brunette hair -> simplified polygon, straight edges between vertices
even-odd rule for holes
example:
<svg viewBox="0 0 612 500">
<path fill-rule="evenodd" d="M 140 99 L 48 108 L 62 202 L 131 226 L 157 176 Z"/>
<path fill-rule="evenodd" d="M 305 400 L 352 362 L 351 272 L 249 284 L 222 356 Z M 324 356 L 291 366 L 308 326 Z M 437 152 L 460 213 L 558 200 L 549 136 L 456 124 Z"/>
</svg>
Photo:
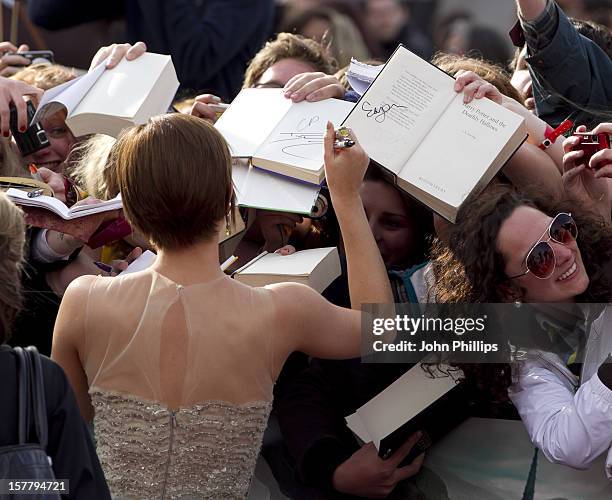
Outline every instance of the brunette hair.
<svg viewBox="0 0 612 500">
<path fill-rule="evenodd" d="M 280 61 L 286 59 L 296 59 L 311 65 L 314 71 L 318 71 L 327 74 L 333 74 L 337 68 L 337 64 L 323 45 L 316 41 L 299 35 L 288 33 L 279 33 L 275 40 L 267 42 L 263 48 L 256 54 L 247 67 L 243 84 L 243 88 L 249 88 L 254 86 L 268 68 Z"/>
<path fill-rule="evenodd" d="M 453 54 L 438 53 L 432 58 L 432 63 L 444 71 L 454 76 L 459 70 L 472 71 L 489 83 L 495 86 L 502 94 L 523 104 L 524 100 L 518 90 L 514 88 L 510 82 L 510 75 L 505 69 L 499 66 L 481 59 Z"/>
<path fill-rule="evenodd" d="M 4 193 L 0 192 L 0 273 L 2 277 L 0 281 L 0 345 L 8 340 L 13 322 L 22 307 L 22 299 L 21 276 L 24 253 L 25 233 L 25 225 L 22 212 L 7 197 Z"/>
<path fill-rule="evenodd" d="M 220 221 L 229 213 L 233 215 L 235 202 L 232 187 L 231 158 L 228 146 L 219 132 L 207 122 L 189 115 L 175 113 L 154 117 L 146 124 L 129 129 L 122 134 L 111 151 L 109 167 L 115 169 L 118 185 L 122 195 L 125 213 L 132 224 L 159 249 L 173 249 L 189 246 L 202 241 L 211 240 L 218 234 Z"/>
<path fill-rule="evenodd" d="M 579 228 L 580 236 L 577 242 L 590 282 L 586 291 L 575 299 L 579 302 L 612 302 L 610 263 L 612 256 L 612 230 L 601 218 L 589 213 L 581 212 L 575 204 L 563 199 L 545 198 L 529 191 L 520 193 L 510 186 L 499 184 L 490 186 L 478 196 L 467 201 L 457 214 L 457 223 L 451 230 L 448 246 L 438 242 L 433 246 L 432 263 L 436 279 L 436 294 L 439 302 L 476 303 L 498 303 L 521 298 L 525 292 L 506 276 L 504 259 L 497 246 L 497 239 L 501 225 L 520 206 L 532 207 L 552 217 L 560 212 L 571 212 Z"/>
<path fill-rule="evenodd" d="M 387 184 L 400 194 L 406 212 L 409 216 L 414 228 L 415 241 L 413 247 L 413 253 L 409 256 L 410 265 L 418 264 L 422 262 L 429 256 L 434 232 L 433 218 L 433 214 L 429 209 L 397 187 L 389 177 L 375 164 L 371 162 L 364 177 L 364 182 L 375 182 Z"/>
</svg>

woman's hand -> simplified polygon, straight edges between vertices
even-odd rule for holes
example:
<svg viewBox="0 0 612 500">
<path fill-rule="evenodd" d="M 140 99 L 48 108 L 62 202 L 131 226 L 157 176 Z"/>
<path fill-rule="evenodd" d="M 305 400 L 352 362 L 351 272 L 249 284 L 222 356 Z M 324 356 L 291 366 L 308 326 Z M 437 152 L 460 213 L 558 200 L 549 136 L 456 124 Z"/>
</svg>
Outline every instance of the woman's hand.
<svg viewBox="0 0 612 500">
<path fill-rule="evenodd" d="M 54 197 L 66 204 L 66 198 L 64 178 L 62 174 L 55 172 L 45 167 L 37 168 L 37 171 L 41 178 L 43 182 L 47 184 L 52 189 L 54 193 Z"/>
<path fill-rule="evenodd" d="M 294 253 L 296 253 L 296 248 L 292 245 L 285 245 L 274 252 L 285 256 L 290 255 Z"/>
<path fill-rule="evenodd" d="M 42 90 L 17 80 L 0 77 L 0 129 L 4 137 L 10 137 L 10 104 L 14 104 L 17 111 L 17 121 L 18 127 L 21 132 L 25 132 L 27 128 L 27 104 L 22 96 L 32 96 L 36 101 L 42 96 L 43 92 Z"/>
<path fill-rule="evenodd" d="M 217 121 L 218 118 L 217 111 L 212 107 L 221 103 L 221 99 L 218 97 L 211 94 L 203 94 L 198 96 L 197 96 L 189 114 L 208 121 L 213 124 Z"/>
<path fill-rule="evenodd" d="M 99 271 L 98 274 L 105 276 L 109 276 L 114 277 L 118 275 L 127 269 L 129 265 L 141 256 L 143 252 L 142 248 L 136 247 L 123 259 L 116 259 L 112 261 L 111 268 L 110 272 L 103 271 Z"/>
<path fill-rule="evenodd" d="M 332 123 L 328 121 L 326 134 L 324 140 L 324 158 L 326 177 L 327 181 L 334 204 L 343 200 L 359 197 L 359 189 L 363 181 L 364 176 L 369 164 L 369 158 L 350 130 L 349 135 L 351 140 L 355 141 L 355 145 L 349 148 L 338 149 L 334 148 L 335 136 L 335 131 Z"/>
<path fill-rule="evenodd" d="M 99 49 L 92 59 L 89 70 L 90 71 L 108 58 L 106 65 L 106 69 L 113 69 L 124 58 L 129 61 L 136 59 L 145 53 L 147 49 L 145 43 L 140 41 L 132 45 L 128 43 L 118 44 L 113 44 L 109 46 L 104 46 Z"/>
<path fill-rule="evenodd" d="M 479 99 L 486 97 L 490 99 L 498 104 L 502 104 L 502 95 L 498 89 L 492 84 L 487 82 L 475 73 L 471 71 L 460 70 L 455 74 L 456 80 L 454 89 L 457 93 L 463 91 L 464 95 L 464 103 L 466 104 L 470 102 L 474 99 Z"/>
<path fill-rule="evenodd" d="M 311 73 L 305 73 L 299 74 L 290 79 L 285 85 L 284 90 L 284 96 L 291 99 L 294 102 L 299 102 L 305 100 L 312 102 L 320 101 L 329 98 L 334 98 L 343 99 L 346 92 L 345 89 L 336 77 L 320 72 L 315 72 Z"/>
<path fill-rule="evenodd" d="M 9 77 L 18 72 L 30 64 L 30 60 L 19 55 L 18 52 L 29 51 L 29 46 L 24 44 L 18 48 L 8 41 L 0 42 L 0 76 Z"/>
<path fill-rule="evenodd" d="M 594 169 L 596 178 L 612 178 L 612 148 L 606 148 L 594 154 L 589 161 L 589 168 Z M 592 132 L 593 134 L 606 133 L 612 138 L 612 123 L 600 123 Z"/>
<path fill-rule="evenodd" d="M 563 157 L 563 164 L 564 172 L 562 177 L 564 189 L 567 195 L 587 209 L 596 211 L 604 216 L 605 220 L 610 220 L 610 201 L 608 181 L 602 176 L 585 165 L 583 159 L 585 153 L 581 150 L 573 150 L 581 142 L 579 137 L 572 136 L 565 139 L 563 143 L 564 156 Z M 577 132 L 585 132 L 587 127 L 581 126 L 577 128 Z"/>
</svg>

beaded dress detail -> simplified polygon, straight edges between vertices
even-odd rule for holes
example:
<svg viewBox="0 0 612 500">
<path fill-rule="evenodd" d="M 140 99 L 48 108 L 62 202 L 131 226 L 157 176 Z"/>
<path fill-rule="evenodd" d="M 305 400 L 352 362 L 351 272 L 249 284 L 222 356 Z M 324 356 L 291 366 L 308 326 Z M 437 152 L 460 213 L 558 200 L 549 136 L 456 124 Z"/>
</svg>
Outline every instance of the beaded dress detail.
<svg viewBox="0 0 612 500">
<path fill-rule="evenodd" d="M 153 271 L 148 271 L 151 280 L 140 278 L 129 281 L 127 276 L 115 284 L 101 277 L 92 285 L 87 308 L 87 332 L 84 364 L 95 414 L 94 423 L 98 455 L 112 494 L 120 498 L 209 498 L 246 498 L 271 408 L 274 375 L 271 335 L 262 327 L 273 318 L 273 311 L 264 289 L 238 288 L 225 277 L 210 283 L 181 286 Z M 135 304 L 141 296 L 144 304 L 132 319 L 110 317 L 99 306 L 102 296 L 111 293 L 115 305 L 124 294 L 126 303 Z M 176 340 L 184 343 L 184 362 L 171 375 L 164 370 L 164 347 Z M 244 305 L 243 314 L 217 316 L 219 300 Z M 259 309 L 262 315 L 249 315 L 249 308 Z M 107 333 L 97 335 L 105 321 Z M 263 315 L 265 322 L 257 325 Z M 167 384 L 172 377 L 175 385 Z M 214 298 L 207 300 L 213 290 Z"/>
</svg>

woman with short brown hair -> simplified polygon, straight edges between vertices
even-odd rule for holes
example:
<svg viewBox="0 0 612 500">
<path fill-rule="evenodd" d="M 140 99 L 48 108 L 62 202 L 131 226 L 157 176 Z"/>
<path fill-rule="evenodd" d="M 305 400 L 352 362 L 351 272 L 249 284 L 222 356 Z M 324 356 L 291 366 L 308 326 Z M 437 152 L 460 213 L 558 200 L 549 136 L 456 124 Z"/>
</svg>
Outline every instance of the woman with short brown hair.
<svg viewBox="0 0 612 500">
<path fill-rule="evenodd" d="M 173 114 L 154 118 L 147 124 L 131 129 L 119 139 L 112 153 L 126 214 L 133 225 L 148 237 L 159 252 L 153 268 L 119 278 L 81 277 L 71 285 L 64 296 L 54 334 L 53 357 L 64 367 L 75 389 L 84 417 L 94 420 L 100 456 L 112 493 L 120 496 L 169 497 L 179 494 L 237 498 L 246 496 L 271 406 L 273 385 L 288 355 L 296 350 L 322 358 L 349 358 L 360 353 L 360 313 L 333 306 L 308 287 L 288 283 L 253 289 L 229 278 L 219 269 L 218 232 L 232 206 L 231 162 L 226 142 L 207 122 L 187 115 Z M 393 302 L 384 266 L 368 225 L 358 191 L 369 160 L 358 144 L 349 150 L 334 151 L 334 129 L 329 123 L 324 147 L 327 178 L 343 232 L 347 255 L 352 304 Z"/>
</svg>

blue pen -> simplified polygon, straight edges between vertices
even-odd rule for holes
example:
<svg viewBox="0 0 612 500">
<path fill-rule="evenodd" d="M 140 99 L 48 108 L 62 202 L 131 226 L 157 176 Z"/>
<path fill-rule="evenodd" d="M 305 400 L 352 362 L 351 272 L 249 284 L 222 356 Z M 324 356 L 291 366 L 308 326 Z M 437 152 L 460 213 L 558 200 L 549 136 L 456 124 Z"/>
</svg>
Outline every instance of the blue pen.
<svg viewBox="0 0 612 500">
<path fill-rule="evenodd" d="M 94 262 L 94 265 L 100 269 L 105 272 L 111 273 L 113 270 L 112 266 L 110 266 L 101 262 Z"/>
</svg>

